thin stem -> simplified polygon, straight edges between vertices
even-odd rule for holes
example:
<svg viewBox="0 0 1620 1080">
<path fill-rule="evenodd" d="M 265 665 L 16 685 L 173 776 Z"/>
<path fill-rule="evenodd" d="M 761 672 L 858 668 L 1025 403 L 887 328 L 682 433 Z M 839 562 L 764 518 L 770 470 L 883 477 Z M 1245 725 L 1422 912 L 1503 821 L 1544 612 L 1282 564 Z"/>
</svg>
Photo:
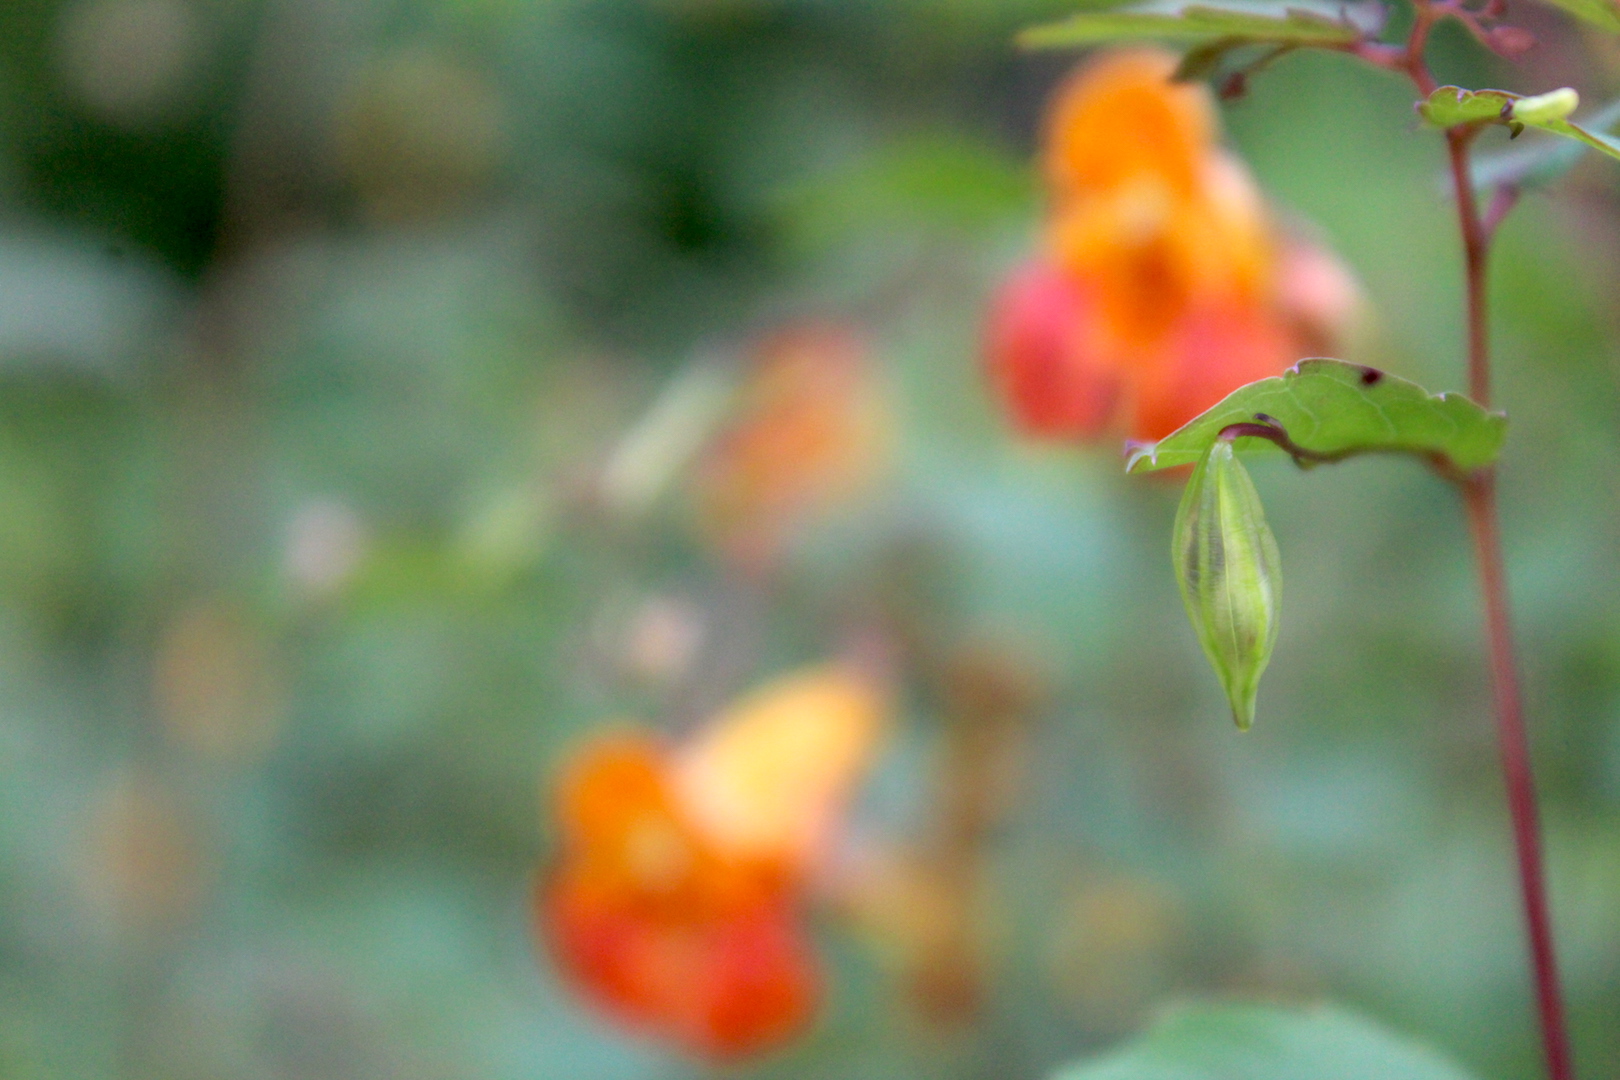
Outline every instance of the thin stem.
<svg viewBox="0 0 1620 1080">
<path fill-rule="evenodd" d="M 1514 837 L 1544 1054 L 1550 1080 L 1574 1080 L 1574 1071 L 1556 963 L 1541 846 L 1536 793 L 1517 674 L 1500 541 L 1494 467 L 1483 470 L 1461 481 L 1473 537 L 1484 608 L 1501 760 Z M 1490 406 L 1490 383 L 1487 294 L 1487 265 L 1491 235 L 1513 203 L 1512 196 L 1494 199 L 1487 223 L 1482 220 L 1470 170 L 1470 147 L 1479 127 L 1465 124 L 1445 131 L 1465 258 L 1467 313 L 1467 347 L 1470 394 L 1480 405 Z M 1377 50 L 1368 59 L 1388 69 L 1405 71 L 1421 95 L 1430 95 L 1437 86 L 1424 57 L 1428 34 L 1438 19 L 1461 12 L 1459 0 L 1415 0 L 1414 24 L 1403 50 Z"/>
<path fill-rule="evenodd" d="M 1550 1080 L 1575 1080 L 1555 957 L 1539 830 L 1536 794 L 1516 669 L 1499 532 L 1494 467 L 1464 477 L 1436 462 L 1442 474 L 1460 485 L 1467 505 L 1484 603 L 1499 744 L 1514 838 L 1544 1052 Z M 1516 199 L 1517 191 L 1499 190 L 1483 221 L 1470 170 L 1470 148 L 1480 126 L 1471 124 L 1449 128 L 1445 133 L 1465 255 L 1469 388 L 1474 401 L 1488 408 L 1490 395 L 1487 289 L 1487 262 L 1491 236 Z M 1414 0 L 1414 18 L 1407 39 L 1401 46 L 1360 39 L 1341 48 L 1374 66 L 1406 75 L 1425 98 L 1438 86 L 1425 60 L 1426 45 L 1434 25 L 1448 16 L 1460 19 L 1478 38 L 1484 35 L 1477 16 L 1459 0 Z M 1219 433 L 1222 438 L 1252 437 L 1268 439 L 1286 451 L 1302 466 L 1337 458 L 1301 449 L 1271 418 L 1256 414 L 1255 422 L 1230 424 Z"/>
<path fill-rule="evenodd" d="M 1436 89 L 1436 83 L 1427 66 L 1425 52 L 1429 35 L 1433 27 L 1452 6 L 1444 0 L 1415 0 L 1414 20 L 1404 52 L 1403 67 L 1416 86 L 1420 94 L 1426 97 Z"/>
<path fill-rule="evenodd" d="M 1552 1080 L 1573 1080 L 1574 1072 L 1556 963 L 1541 846 L 1536 795 L 1509 620 L 1495 496 L 1494 470 L 1488 470 L 1467 481 L 1463 489 L 1475 546 L 1484 601 L 1490 663 L 1497 716 L 1499 747 L 1517 854 L 1517 859 L 1547 1070 Z"/>
<path fill-rule="evenodd" d="M 1517 674 L 1499 530 L 1494 467 L 1470 477 L 1463 485 L 1483 597 L 1501 761 L 1517 855 L 1519 877 L 1546 1064 L 1550 1080 L 1574 1080 L 1574 1071 L 1556 962 L 1542 856 L 1536 793 Z M 1471 177 L 1469 151 L 1476 129 L 1451 128 L 1446 135 L 1465 254 L 1470 395 L 1482 405 L 1489 406 L 1490 391 L 1486 276 L 1490 237 L 1482 223 Z"/>
<path fill-rule="evenodd" d="M 1469 149 L 1477 128 L 1448 128 L 1446 138 L 1465 256 L 1467 304 L 1467 348 L 1470 397 L 1486 408 L 1490 403 L 1489 351 L 1486 266 L 1488 257 L 1489 239 L 1483 226 L 1471 176 Z"/>
</svg>

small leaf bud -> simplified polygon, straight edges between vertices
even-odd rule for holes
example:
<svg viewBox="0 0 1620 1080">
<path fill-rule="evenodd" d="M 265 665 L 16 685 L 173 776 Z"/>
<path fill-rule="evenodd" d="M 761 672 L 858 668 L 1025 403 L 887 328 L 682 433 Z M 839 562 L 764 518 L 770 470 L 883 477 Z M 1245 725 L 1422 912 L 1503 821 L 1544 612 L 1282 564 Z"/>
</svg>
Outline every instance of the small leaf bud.
<svg viewBox="0 0 1620 1080">
<path fill-rule="evenodd" d="M 1217 438 L 1189 479 L 1174 523 L 1172 556 L 1184 603 L 1204 650 L 1224 686 L 1239 730 L 1247 730 L 1252 724 L 1259 680 L 1269 661 L 1277 637 L 1281 582 L 1280 559 L 1275 539 L 1264 517 L 1261 502 L 1248 474 L 1234 454 L 1231 439 Z"/>
<path fill-rule="evenodd" d="M 1574 89 L 1567 87 L 1540 95 L 1519 99 L 1511 103 L 1511 119 L 1525 124 L 1536 125 L 1563 120 L 1573 113 L 1579 104 L 1579 97 Z"/>
</svg>

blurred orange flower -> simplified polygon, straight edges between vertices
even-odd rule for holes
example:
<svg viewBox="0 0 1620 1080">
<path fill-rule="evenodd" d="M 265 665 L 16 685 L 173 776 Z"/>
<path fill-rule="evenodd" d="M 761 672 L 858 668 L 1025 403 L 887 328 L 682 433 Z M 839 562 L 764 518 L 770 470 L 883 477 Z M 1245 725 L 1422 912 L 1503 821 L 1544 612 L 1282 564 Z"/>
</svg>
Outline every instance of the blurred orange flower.
<svg viewBox="0 0 1620 1080">
<path fill-rule="evenodd" d="M 773 556 L 788 532 L 807 515 L 858 493 L 876 474 L 885 449 L 889 425 L 872 372 L 869 345 L 853 328 L 830 322 L 807 322 L 785 327 L 762 339 L 753 349 L 733 420 L 708 450 L 693 481 L 701 525 L 727 552 L 750 563 Z"/>
<path fill-rule="evenodd" d="M 561 970 L 580 992 L 626 1025 L 668 1040 L 701 1056 L 720 1060 L 763 1050 L 788 1038 L 808 1021 L 819 998 L 819 972 L 799 919 L 806 886 L 842 813 L 844 803 L 871 758 L 886 722 L 885 696 L 872 681 L 838 666 L 787 675 L 758 690 L 676 747 L 637 733 L 604 734 L 583 747 L 567 761 L 555 796 L 561 850 L 537 889 L 537 919 Z"/>
<path fill-rule="evenodd" d="M 1170 81 L 1177 59 L 1157 50 L 1110 53 L 1082 69 L 1059 91 L 1048 116 L 1043 161 L 1050 206 L 1041 253 L 1011 275 L 994 302 L 987 326 L 986 351 L 989 370 L 1018 426 L 1029 434 L 1090 439 L 1116 428 L 1134 439 L 1160 439 L 1240 385 L 1281 372 L 1308 346 L 1320 347 L 1336 335 L 1321 322 L 1353 307 L 1355 286 L 1347 274 L 1320 273 L 1310 297 L 1298 297 L 1280 282 L 1279 266 L 1292 247 L 1275 234 L 1256 186 L 1240 162 L 1217 145 L 1218 118 L 1204 86 Z M 1328 283 L 1345 295 L 1320 296 Z"/>
</svg>

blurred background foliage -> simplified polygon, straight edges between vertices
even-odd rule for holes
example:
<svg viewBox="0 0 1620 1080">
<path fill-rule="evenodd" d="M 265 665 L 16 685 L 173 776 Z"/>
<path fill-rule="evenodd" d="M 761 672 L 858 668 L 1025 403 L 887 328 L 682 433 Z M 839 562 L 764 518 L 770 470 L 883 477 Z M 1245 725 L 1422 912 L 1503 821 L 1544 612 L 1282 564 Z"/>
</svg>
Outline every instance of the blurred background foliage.
<svg viewBox="0 0 1620 1080">
<path fill-rule="evenodd" d="M 882 625 L 904 658 L 903 723 L 854 816 L 845 876 L 816 907 L 830 1000 L 806 1037 L 739 1076 L 1033 1077 L 1137 1029 L 1161 1002 L 1199 993 L 1339 1001 L 1435 1042 L 1492 1078 L 1537 1075 L 1520 931 L 1463 524 L 1450 489 L 1412 464 L 1371 459 L 1303 475 L 1277 465 L 1255 470 L 1288 566 L 1286 624 L 1252 735 L 1237 737 L 1184 619 L 1166 556 L 1176 485 L 1124 479 L 1113 453 L 1021 446 L 993 413 L 978 366 L 979 325 L 987 291 L 1032 243 L 1038 205 L 1030 154 L 1044 95 L 1072 59 L 1014 53 L 1012 32 L 1065 9 L 1055 0 L 6 0 L 0 21 L 0 1075 L 12 1078 L 682 1077 L 702 1071 L 583 1010 L 535 951 L 527 894 L 550 839 L 541 793 L 566 748 L 610 719 L 686 725 L 770 674 L 832 655 L 852 625 Z M 1501 399 L 1514 418 L 1503 474 L 1507 538 L 1542 780 L 1557 920 L 1584 1074 L 1620 1073 L 1620 182 L 1591 161 L 1508 221 L 1495 270 Z M 1460 384 L 1460 270 L 1436 136 L 1416 131 L 1405 87 L 1336 56 L 1284 60 L 1225 111 L 1229 134 L 1275 201 L 1318 229 L 1355 267 L 1376 317 L 1352 356 L 1441 388 Z M 703 530 L 678 450 L 704 422 L 691 381 L 729 376 L 763 333 L 807 319 L 847 326 L 865 342 L 890 416 L 880 479 L 794 534 L 769 574 L 743 574 Z M 1542 46 L 1512 69 L 1451 34 L 1441 44 L 1442 79 L 1531 91 L 1572 82 L 1593 103 L 1620 89 L 1620 50 L 1520 2 Z"/>
</svg>

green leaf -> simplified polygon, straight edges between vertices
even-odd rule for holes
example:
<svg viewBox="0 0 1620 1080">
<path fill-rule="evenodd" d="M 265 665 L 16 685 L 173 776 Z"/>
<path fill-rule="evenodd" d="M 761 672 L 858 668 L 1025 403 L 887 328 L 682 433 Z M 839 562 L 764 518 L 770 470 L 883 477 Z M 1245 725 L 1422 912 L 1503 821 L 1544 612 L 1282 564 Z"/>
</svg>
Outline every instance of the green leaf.
<svg viewBox="0 0 1620 1080">
<path fill-rule="evenodd" d="M 1499 187 L 1512 187 L 1524 190 L 1545 186 L 1568 172 L 1581 158 L 1589 147 L 1563 139 L 1550 139 L 1538 134 L 1533 143 L 1475 157 L 1471 169 L 1476 191 L 1487 191 Z M 1611 128 L 1620 123 L 1620 98 L 1583 120 L 1581 127 L 1592 133 L 1609 136 Z"/>
<path fill-rule="evenodd" d="M 1207 79 L 1215 73 L 1228 54 L 1249 44 L 1245 39 L 1222 37 L 1203 42 L 1194 46 L 1185 53 L 1172 76 L 1173 81 L 1191 81 Z"/>
<path fill-rule="evenodd" d="M 1375 369 L 1331 359 L 1306 359 L 1281 375 L 1246 385 L 1159 442 L 1132 446 L 1126 472 L 1142 472 L 1198 463 L 1225 427 L 1265 417 L 1305 453 L 1304 465 L 1314 460 L 1335 460 L 1361 453 L 1404 452 L 1438 460 L 1455 471 L 1467 473 L 1490 464 L 1498 455 L 1506 434 L 1506 416 L 1488 411 L 1461 394 L 1432 395 L 1414 383 Z M 1235 441 L 1239 450 L 1276 450 L 1274 444 L 1258 437 L 1242 436 Z"/>
<path fill-rule="evenodd" d="M 1524 127 L 1532 127 L 1576 140 L 1609 156 L 1620 159 L 1620 139 L 1570 122 L 1566 118 L 1579 102 L 1574 90 L 1566 88 L 1529 98 L 1503 90 L 1466 90 L 1452 85 L 1437 88 L 1418 107 L 1421 116 L 1432 125 L 1444 128 L 1473 123 L 1499 123 L 1509 127 L 1516 133 Z"/>
<path fill-rule="evenodd" d="M 1229 48 L 1242 44 L 1338 45 L 1361 39 L 1365 29 L 1354 21 L 1350 6 L 1307 1 L 1286 4 L 1239 0 L 1225 0 L 1219 4 L 1188 3 L 1183 0 L 1157 0 L 1119 10 L 1084 11 L 1061 21 L 1029 28 L 1019 35 L 1019 44 L 1029 49 L 1060 48 L 1132 39 L 1157 39 L 1197 44 L 1218 39 L 1232 39 Z"/>
<path fill-rule="evenodd" d="M 1253 1005 L 1187 1005 L 1168 1014 L 1145 1034 L 1121 1050 L 1092 1062 L 1069 1066 L 1054 1075 L 1053 1080 L 1471 1080 L 1470 1074 L 1438 1053 L 1350 1013 L 1329 1007 L 1290 1009 Z"/>
<path fill-rule="evenodd" d="M 1506 111 L 1519 96 L 1510 92 L 1491 89 L 1471 91 L 1455 86 L 1442 86 L 1433 91 L 1425 101 L 1419 103 L 1418 110 L 1424 120 L 1434 126 L 1444 128 L 1468 123 L 1505 122 Z"/>
<path fill-rule="evenodd" d="M 1595 132 L 1584 126 L 1578 126 L 1565 120 L 1555 120 L 1546 123 L 1531 125 L 1578 141 L 1612 158 L 1620 160 L 1620 139 L 1600 132 Z"/>
<path fill-rule="evenodd" d="M 1620 7 L 1612 0 L 1545 0 L 1549 3 L 1587 22 L 1613 32 L 1620 33 Z"/>
</svg>

